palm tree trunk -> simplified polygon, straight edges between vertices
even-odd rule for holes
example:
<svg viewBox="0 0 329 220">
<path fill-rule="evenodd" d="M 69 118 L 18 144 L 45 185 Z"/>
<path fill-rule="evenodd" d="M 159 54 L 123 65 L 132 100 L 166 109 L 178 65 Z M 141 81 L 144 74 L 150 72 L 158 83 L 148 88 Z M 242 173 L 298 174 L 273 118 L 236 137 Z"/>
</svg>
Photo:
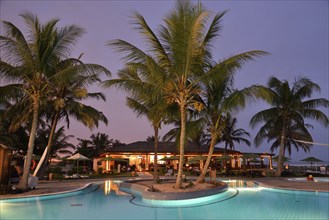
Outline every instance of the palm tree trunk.
<svg viewBox="0 0 329 220">
<path fill-rule="evenodd" d="M 275 176 L 281 176 L 281 173 L 283 169 L 283 158 L 285 147 L 284 147 L 286 131 L 285 131 L 286 129 L 284 124 L 281 136 L 280 144 L 279 155 L 277 167 L 277 172 L 276 170 Z"/>
<path fill-rule="evenodd" d="M 154 131 L 155 135 L 154 140 L 154 181 L 156 184 L 159 180 L 158 165 L 158 157 L 157 159 L 158 149 L 159 138 L 158 136 L 159 128 L 158 126 L 154 126 Z"/>
<path fill-rule="evenodd" d="M 35 170 L 33 175 L 36 176 L 38 176 L 39 179 L 42 179 L 46 170 L 47 165 L 49 160 L 48 159 L 51 151 L 51 147 L 53 143 L 53 139 L 56 129 L 59 118 L 59 114 L 60 112 L 61 111 L 57 110 L 52 120 L 51 130 L 49 136 L 48 142 L 46 147 L 40 160 Z"/>
<path fill-rule="evenodd" d="M 179 188 L 181 188 L 182 184 L 183 167 L 184 159 L 184 151 L 185 141 L 186 123 L 186 112 L 185 103 L 182 102 L 180 105 L 181 124 L 180 139 L 180 155 L 179 160 L 178 173 L 175 185 L 174 187 L 178 189 Z"/>
<path fill-rule="evenodd" d="M 206 163 L 205 163 L 201 173 L 196 181 L 196 183 L 202 183 L 204 182 L 205 176 L 209 167 L 210 163 L 213 153 L 216 140 L 216 139 L 213 134 L 212 137 L 209 149 L 207 158 Z"/>
<path fill-rule="evenodd" d="M 28 189 L 28 180 L 33 154 L 34 145 L 35 141 L 37 126 L 38 126 L 39 108 L 39 95 L 35 94 L 33 97 L 33 117 L 30 135 L 28 145 L 27 154 L 25 160 L 23 172 L 23 174 L 21 178 L 17 187 L 19 189 L 23 191 L 29 190 Z"/>
</svg>

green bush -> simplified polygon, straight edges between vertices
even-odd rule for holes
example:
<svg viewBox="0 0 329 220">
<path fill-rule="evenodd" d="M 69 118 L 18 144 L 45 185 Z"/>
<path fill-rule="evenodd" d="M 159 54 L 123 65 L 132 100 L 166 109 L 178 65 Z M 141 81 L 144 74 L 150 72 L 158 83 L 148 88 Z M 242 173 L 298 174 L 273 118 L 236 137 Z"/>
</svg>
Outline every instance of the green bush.
<svg viewBox="0 0 329 220">
<path fill-rule="evenodd" d="M 11 189 L 12 188 L 8 185 L 0 185 L 0 195 L 2 195 L 10 193 Z"/>
<path fill-rule="evenodd" d="M 52 170 L 49 172 L 53 173 L 60 174 L 62 169 L 62 167 L 58 166 L 54 166 L 56 167 L 53 167 L 49 170 Z"/>
</svg>

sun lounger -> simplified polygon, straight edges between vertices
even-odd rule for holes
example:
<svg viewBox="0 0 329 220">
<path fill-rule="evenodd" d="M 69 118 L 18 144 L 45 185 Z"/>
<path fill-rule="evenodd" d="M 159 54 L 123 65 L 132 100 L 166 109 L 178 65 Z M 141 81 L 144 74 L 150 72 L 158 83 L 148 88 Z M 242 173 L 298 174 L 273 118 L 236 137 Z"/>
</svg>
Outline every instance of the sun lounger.
<svg viewBox="0 0 329 220">
<path fill-rule="evenodd" d="M 35 176 L 29 175 L 28 180 L 28 188 L 33 189 L 35 189 L 37 186 L 38 182 L 38 178 Z"/>
</svg>

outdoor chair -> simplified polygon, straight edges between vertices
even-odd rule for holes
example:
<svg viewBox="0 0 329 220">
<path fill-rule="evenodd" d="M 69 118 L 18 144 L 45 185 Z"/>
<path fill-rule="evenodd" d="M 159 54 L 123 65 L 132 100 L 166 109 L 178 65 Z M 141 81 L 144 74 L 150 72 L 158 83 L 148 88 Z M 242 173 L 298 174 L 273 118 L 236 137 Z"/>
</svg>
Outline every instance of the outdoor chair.
<svg viewBox="0 0 329 220">
<path fill-rule="evenodd" d="M 164 175 L 167 176 L 172 176 L 173 174 L 173 169 L 168 169 L 166 174 Z"/>
</svg>

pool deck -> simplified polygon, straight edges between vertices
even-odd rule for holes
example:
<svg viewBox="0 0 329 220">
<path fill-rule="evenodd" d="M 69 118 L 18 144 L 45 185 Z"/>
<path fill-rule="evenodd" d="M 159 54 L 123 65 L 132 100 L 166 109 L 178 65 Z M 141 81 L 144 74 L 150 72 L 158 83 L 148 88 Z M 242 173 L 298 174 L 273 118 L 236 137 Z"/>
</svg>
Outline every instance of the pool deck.
<svg viewBox="0 0 329 220">
<path fill-rule="evenodd" d="M 61 181 L 57 180 L 53 181 L 39 181 L 37 188 L 24 193 L 16 194 L 12 194 L 0 195 L 0 199 L 14 198 L 19 197 L 32 196 L 64 192 L 78 189 L 84 186 L 89 183 L 109 180 L 111 179 L 80 179 L 78 180 L 69 180 Z M 287 178 L 275 178 L 247 178 L 243 180 L 246 180 L 258 182 L 261 186 L 274 188 L 285 189 L 297 190 L 318 191 L 329 192 L 329 182 L 306 182 L 288 181 Z M 230 178 L 222 178 L 225 180 Z M 240 177 L 235 179 L 241 179 Z"/>
</svg>

